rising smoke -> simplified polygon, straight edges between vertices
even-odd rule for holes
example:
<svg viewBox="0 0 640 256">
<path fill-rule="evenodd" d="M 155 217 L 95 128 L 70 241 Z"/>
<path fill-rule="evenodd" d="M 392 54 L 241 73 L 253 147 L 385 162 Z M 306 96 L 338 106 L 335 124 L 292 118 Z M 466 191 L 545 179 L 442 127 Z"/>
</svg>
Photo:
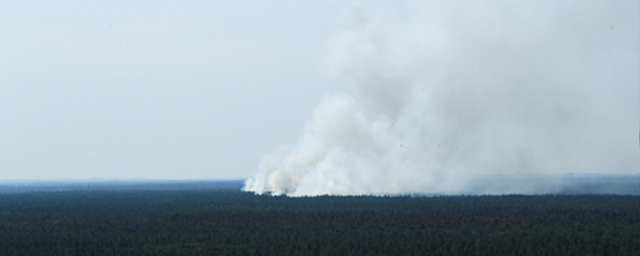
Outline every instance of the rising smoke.
<svg viewBox="0 0 640 256">
<path fill-rule="evenodd" d="M 348 94 L 328 95 L 316 109 L 297 145 L 280 149 L 262 159 L 258 173 L 246 181 L 244 190 L 259 193 L 287 194 L 291 196 L 420 193 L 552 193 L 562 189 L 562 180 L 551 174 L 572 173 L 635 173 L 638 169 L 636 134 L 638 127 L 638 3 L 615 1 L 561 3 L 532 1 L 468 2 L 435 1 L 408 7 L 355 8 L 345 21 L 345 27 L 329 44 L 331 53 L 328 61 L 334 75 L 350 80 L 352 86 Z"/>
</svg>

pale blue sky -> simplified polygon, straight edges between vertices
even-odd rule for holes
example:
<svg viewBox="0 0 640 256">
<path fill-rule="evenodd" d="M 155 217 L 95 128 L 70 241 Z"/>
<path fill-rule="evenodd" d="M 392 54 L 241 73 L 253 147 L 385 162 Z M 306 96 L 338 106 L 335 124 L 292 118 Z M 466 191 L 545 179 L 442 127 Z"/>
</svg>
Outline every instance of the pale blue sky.
<svg viewBox="0 0 640 256">
<path fill-rule="evenodd" d="M 323 95 L 343 88 L 345 84 L 327 77 L 322 64 L 324 45 L 335 29 L 346 6 L 337 2 L 267 1 L 59 1 L 51 2 L 1 1 L 0 13 L 0 179 L 117 178 L 244 178 L 254 171 L 262 155 L 281 143 L 295 141 L 312 111 Z"/>
<path fill-rule="evenodd" d="M 327 60 L 331 39 L 352 21 L 347 14 L 354 8 L 353 4 L 339 1 L 14 1 L 1 1 L 0 6 L 0 179 L 78 179 L 91 178 L 122 179 L 139 178 L 162 179 L 243 179 L 255 173 L 261 157 L 283 143 L 293 144 L 298 140 L 315 107 L 325 95 L 347 91 L 349 81 L 333 76 Z M 366 15 L 383 16 L 390 12 L 399 15 L 417 5 L 392 5 L 365 1 Z M 621 33 L 634 33 L 620 39 L 635 38 L 629 43 L 637 45 L 638 26 L 621 19 L 615 28 Z M 637 48 L 629 62 L 636 70 L 621 82 L 637 86 Z M 609 68 L 627 70 L 628 66 Z M 628 101 L 638 106 L 636 98 Z M 637 7 L 634 16 L 637 23 Z M 632 114 L 638 116 L 636 108 Z"/>
</svg>

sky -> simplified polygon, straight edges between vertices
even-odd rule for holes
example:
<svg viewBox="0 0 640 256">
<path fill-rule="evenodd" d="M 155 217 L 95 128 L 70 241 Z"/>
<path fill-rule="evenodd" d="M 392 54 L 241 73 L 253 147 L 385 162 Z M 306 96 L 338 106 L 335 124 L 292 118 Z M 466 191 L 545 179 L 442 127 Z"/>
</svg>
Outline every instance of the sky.
<svg viewBox="0 0 640 256">
<path fill-rule="evenodd" d="M 344 89 L 346 82 L 327 76 L 322 59 L 325 43 L 333 32 L 345 7 L 337 1 L 310 2 L 280 1 L 269 3 L 262 1 L 75 1 L 33 2 L 1 1 L 0 6 L 0 122 L 0 179 L 129 178 L 174 179 L 230 179 L 245 178 L 254 172 L 261 156 L 282 142 L 295 142 L 313 108 L 325 94 Z"/>
<path fill-rule="evenodd" d="M 0 180 L 25 179 L 244 179 L 264 171 L 264 165 L 282 145 L 300 145 L 330 101 L 345 95 L 372 105 L 362 109 L 378 111 L 381 97 L 397 95 L 393 93 L 372 97 L 363 94 L 385 92 L 385 88 L 370 91 L 369 74 L 382 71 L 393 79 L 408 77 L 435 81 L 442 78 L 397 73 L 439 63 L 459 67 L 458 78 L 473 73 L 474 66 L 464 64 L 453 50 L 474 54 L 470 59 L 481 59 L 491 45 L 504 46 L 502 30 L 517 33 L 520 25 L 541 34 L 507 46 L 531 47 L 537 38 L 561 38 L 545 41 L 561 45 L 543 53 L 557 63 L 583 65 L 578 68 L 557 70 L 577 73 L 559 77 L 563 81 L 577 77 L 601 79 L 602 83 L 614 82 L 616 86 L 595 86 L 599 81 L 585 83 L 589 90 L 580 90 L 556 111 L 549 108 L 532 108 L 537 112 L 570 113 L 586 98 L 585 110 L 598 112 L 593 117 L 607 117 L 608 125 L 597 126 L 593 118 L 582 119 L 589 128 L 576 141 L 599 129 L 605 134 L 619 133 L 624 135 L 603 146 L 614 147 L 629 138 L 637 139 L 638 119 L 638 3 L 600 8 L 604 1 L 577 1 L 535 6 L 517 5 L 511 7 L 494 0 L 464 8 L 455 4 L 440 8 L 438 4 L 407 1 L 393 4 L 380 1 L 348 3 L 343 1 L 62 1 L 48 2 L 4 1 L 0 3 Z M 474 124 L 469 109 L 476 106 L 445 99 L 456 96 L 437 89 L 428 93 L 442 96 L 432 107 L 442 106 L 441 111 L 431 112 L 436 120 L 449 120 L 444 116 L 455 116 L 457 120 L 445 124 Z M 624 144 L 608 152 L 622 153 L 623 164 L 612 173 L 638 173 L 637 147 Z M 540 122 L 539 114 L 524 111 L 520 112 L 499 112 L 500 115 L 531 114 L 531 119 L 503 119 L 492 116 L 491 120 L 517 120 L 500 127 L 508 130 L 513 125 Z M 421 99 L 398 98 L 408 104 L 380 107 L 381 113 L 390 116 Z M 463 29 L 471 21 L 457 13 L 459 9 L 473 21 L 487 21 L 493 26 Z M 525 90 L 516 92 L 519 100 L 540 100 L 537 96 L 529 98 L 525 94 L 538 92 Z M 579 86 L 546 89 L 568 95 Z M 551 67 L 535 74 L 542 75 L 555 74 Z M 368 61 L 381 64 L 373 69 L 361 63 Z M 492 62 L 507 67 L 520 62 Z M 472 102 L 477 99 L 465 94 L 464 102 Z M 629 149 L 633 150 L 633 165 L 629 165 Z M 530 130 L 515 128 L 514 136 Z M 491 94 L 479 94 L 490 98 L 500 90 L 499 86 Z M 452 40 L 489 40 L 472 43 Z M 388 47 L 376 52 L 379 42 Z M 586 156 L 592 158 L 601 151 L 592 151 Z M 601 75 L 590 77 L 585 69 Z M 520 56 L 510 55 L 501 59 L 509 60 Z M 519 53 L 518 49 L 509 49 L 508 54 Z M 550 101 L 564 101 L 559 97 L 551 97 Z M 458 87 L 469 92 L 474 87 Z M 537 130 L 548 126 L 534 124 Z M 481 134 L 479 130 L 459 129 Z M 606 59 L 603 65 L 592 62 Z M 487 109 L 500 107 L 482 104 Z M 570 51 L 553 53 L 554 49 Z M 595 139 L 608 140 L 606 135 Z"/>
</svg>

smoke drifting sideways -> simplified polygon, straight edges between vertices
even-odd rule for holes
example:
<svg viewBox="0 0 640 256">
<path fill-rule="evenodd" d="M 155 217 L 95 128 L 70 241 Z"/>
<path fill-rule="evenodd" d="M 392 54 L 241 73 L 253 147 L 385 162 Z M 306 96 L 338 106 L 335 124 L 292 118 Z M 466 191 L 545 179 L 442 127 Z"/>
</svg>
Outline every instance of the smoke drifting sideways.
<svg viewBox="0 0 640 256">
<path fill-rule="evenodd" d="M 563 174 L 578 173 L 631 174 L 639 171 L 637 133 L 639 68 L 638 3 L 615 1 L 541 2 L 537 1 L 479 2 L 432 1 L 411 6 L 371 9 L 355 8 L 345 20 L 345 28 L 330 41 L 328 62 L 333 74 L 350 81 L 352 85 L 348 93 L 327 96 L 316 109 L 297 145 L 284 146 L 262 158 L 258 173 L 245 181 L 244 191 L 293 196 L 387 194 L 543 194 L 563 191 Z"/>
</svg>

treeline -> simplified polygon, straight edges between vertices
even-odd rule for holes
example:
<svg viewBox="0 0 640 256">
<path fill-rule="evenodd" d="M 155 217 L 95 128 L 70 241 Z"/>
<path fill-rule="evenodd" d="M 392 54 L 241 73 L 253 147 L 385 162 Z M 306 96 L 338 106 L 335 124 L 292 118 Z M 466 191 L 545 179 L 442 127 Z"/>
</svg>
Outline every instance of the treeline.
<svg viewBox="0 0 640 256">
<path fill-rule="evenodd" d="M 295 198 L 264 196 L 229 190 L 193 190 L 189 191 L 88 191 L 42 192 L 15 194 L 0 194 L 0 255 L 640 255 L 640 199 L 636 196 L 591 195 L 565 196 L 529 196 L 515 195 L 497 196 L 375 197 L 371 196 Z"/>
</svg>

